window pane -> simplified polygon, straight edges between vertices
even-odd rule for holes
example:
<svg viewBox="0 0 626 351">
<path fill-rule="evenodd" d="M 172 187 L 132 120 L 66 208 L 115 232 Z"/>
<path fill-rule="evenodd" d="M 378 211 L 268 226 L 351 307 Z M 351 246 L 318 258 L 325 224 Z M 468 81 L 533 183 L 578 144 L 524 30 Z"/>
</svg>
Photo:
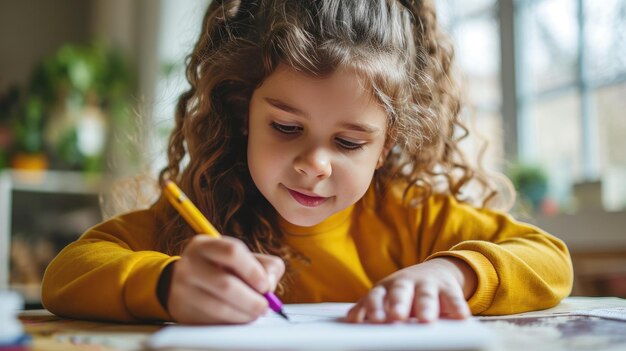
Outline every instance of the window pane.
<svg viewBox="0 0 626 351">
<path fill-rule="evenodd" d="M 610 210 L 616 210 L 626 208 L 626 101 L 626 82 L 620 84 L 598 89 L 592 94 L 594 110 L 600 125 L 600 152 L 603 157 L 601 164 L 603 172 L 603 205 Z"/>
<path fill-rule="evenodd" d="M 622 74 L 626 74 L 626 1 L 622 0 L 605 0 L 601 1 L 593 0 L 585 0 L 585 36 L 588 54 L 587 59 L 588 77 L 593 80 L 603 80 L 612 79 L 617 75 Z"/>
<path fill-rule="evenodd" d="M 626 81 L 620 84 L 595 90 L 592 95 L 593 97 L 594 112 L 597 116 L 600 124 L 601 142 L 600 149 L 601 153 L 605 158 L 602 163 L 603 168 L 609 165 L 615 165 L 617 164 L 626 166 Z"/>
<path fill-rule="evenodd" d="M 500 70 L 500 54 L 498 24 L 492 16 L 487 15 L 462 21 L 454 27 L 454 37 L 457 61 L 465 78 L 464 88 L 470 104 L 482 110 L 497 111 L 501 105 Z"/>
<path fill-rule="evenodd" d="M 520 11 L 516 28 L 519 39 L 517 47 L 521 64 L 519 72 L 522 83 L 522 91 L 524 95 L 550 90 L 575 82 L 577 74 L 576 66 L 578 42 L 577 37 L 578 31 L 577 27 L 576 4 L 574 0 L 545 0 L 541 1 L 525 2 L 520 4 Z"/>
<path fill-rule="evenodd" d="M 495 11 L 496 0 L 438 0 L 435 2 L 437 10 L 438 17 L 444 26 L 449 29 L 452 23 L 457 23 L 469 16 L 478 15 L 482 15 L 487 12 L 491 13 Z"/>
<path fill-rule="evenodd" d="M 452 17 L 465 17 L 471 15 L 483 13 L 487 10 L 494 8 L 496 0 L 437 0 L 437 6 L 441 6 L 445 7 L 445 12 L 452 15 Z M 441 2 L 443 4 L 438 4 Z"/>
<path fill-rule="evenodd" d="M 533 151 L 531 156 L 533 163 L 541 164 L 548 172 L 550 180 L 550 195 L 566 206 L 568 200 L 571 184 L 582 177 L 581 125 L 580 106 L 579 96 L 577 92 L 570 92 L 558 97 L 536 103 L 530 106 L 527 116 L 530 128 L 527 137 L 528 142 Z"/>
</svg>

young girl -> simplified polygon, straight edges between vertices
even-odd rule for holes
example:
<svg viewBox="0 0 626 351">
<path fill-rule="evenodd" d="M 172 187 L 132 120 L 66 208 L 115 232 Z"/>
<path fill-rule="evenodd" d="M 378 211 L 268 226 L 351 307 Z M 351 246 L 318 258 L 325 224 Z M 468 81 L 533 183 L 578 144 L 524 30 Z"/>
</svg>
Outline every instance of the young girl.
<svg viewBox="0 0 626 351">
<path fill-rule="evenodd" d="M 180 97 L 168 151 L 169 163 L 160 174 L 160 182 L 173 179 L 225 237 L 218 240 L 195 233 L 163 197 L 146 210 L 127 213 L 93 227 L 59 254 L 45 273 L 42 298 L 46 308 L 59 315 L 76 318 L 124 321 L 169 320 L 186 323 L 246 323 L 267 312 L 267 302 L 260 294 L 276 288 L 285 303 L 328 302 L 357 302 L 346 317 L 351 322 L 390 322 L 414 318 L 425 323 L 440 318 L 464 318 L 472 314 L 505 314 L 552 307 L 569 294 L 572 284 L 572 267 L 567 249 L 561 241 L 532 226 L 516 222 L 508 215 L 470 204 L 466 189 L 484 189 L 482 201 L 494 198 L 487 178 L 460 157 L 457 132 L 464 129 L 459 118 L 459 101 L 451 75 L 452 52 L 440 33 L 432 5 L 425 1 L 399 0 L 241 0 L 214 0 L 207 10 L 201 35 L 188 61 L 187 76 L 192 88 Z"/>
</svg>

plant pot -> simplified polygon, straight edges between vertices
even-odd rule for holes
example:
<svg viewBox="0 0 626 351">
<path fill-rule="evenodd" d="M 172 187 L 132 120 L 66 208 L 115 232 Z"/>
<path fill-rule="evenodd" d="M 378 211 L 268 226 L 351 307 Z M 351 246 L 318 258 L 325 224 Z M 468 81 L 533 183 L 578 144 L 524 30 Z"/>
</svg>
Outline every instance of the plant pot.
<svg viewBox="0 0 626 351">
<path fill-rule="evenodd" d="M 33 171 L 40 171 L 48 169 L 48 161 L 47 156 L 43 153 L 18 153 L 13 156 L 11 162 L 11 166 L 13 169 Z"/>
</svg>

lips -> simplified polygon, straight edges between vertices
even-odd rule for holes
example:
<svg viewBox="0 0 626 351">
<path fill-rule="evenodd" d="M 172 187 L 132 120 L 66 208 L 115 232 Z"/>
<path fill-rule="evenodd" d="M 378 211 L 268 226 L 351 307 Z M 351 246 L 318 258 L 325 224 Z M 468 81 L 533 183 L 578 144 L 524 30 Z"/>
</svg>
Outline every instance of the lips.
<svg viewBox="0 0 626 351">
<path fill-rule="evenodd" d="M 293 198 L 299 203 L 304 206 L 309 207 L 316 207 L 321 205 L 328 200 L 328 197 L 312 196 L 287 188 L 288 191 Z"/>
</svg>

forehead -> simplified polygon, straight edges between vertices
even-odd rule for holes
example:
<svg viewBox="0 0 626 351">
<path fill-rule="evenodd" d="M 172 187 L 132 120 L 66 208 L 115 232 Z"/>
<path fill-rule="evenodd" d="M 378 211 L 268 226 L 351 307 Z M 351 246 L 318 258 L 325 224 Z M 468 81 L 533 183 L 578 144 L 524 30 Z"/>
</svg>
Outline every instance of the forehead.
<svg viewBox="0 0 626 351">
<path fill-rule="evenodd" d="M 339 69 L 326 76 L 315 76 L 303 73 L 284 65 L 279 65 L 275 71 L 266 78 L 258 89 L 264 98 L 276 98 L 288 104 L 293 104 L 304 109 L 317 111 L 332 110 L 332 114 L 341 113 L 348 115 L 357 114 L 375 114 L 385 116 L 384 110 L 372 93 L 366 82 L 352 69 Z"/>
</svg>

